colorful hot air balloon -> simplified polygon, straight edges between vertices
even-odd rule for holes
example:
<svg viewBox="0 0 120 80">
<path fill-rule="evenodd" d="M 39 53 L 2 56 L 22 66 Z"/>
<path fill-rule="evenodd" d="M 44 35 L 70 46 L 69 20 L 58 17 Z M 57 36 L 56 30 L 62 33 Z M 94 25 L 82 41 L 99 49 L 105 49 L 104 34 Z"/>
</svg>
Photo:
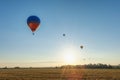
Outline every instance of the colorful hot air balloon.
<svg viewBox="0 0 120 80">
<path fill-rule="evenodd" d="M 34 33 L 39 26 L 41 21 L 40 20 L 37 16 L 29 16 L 27 20 L 27 23 L 29 27 L 33 33 L 34 36 Z"/>
</svg>

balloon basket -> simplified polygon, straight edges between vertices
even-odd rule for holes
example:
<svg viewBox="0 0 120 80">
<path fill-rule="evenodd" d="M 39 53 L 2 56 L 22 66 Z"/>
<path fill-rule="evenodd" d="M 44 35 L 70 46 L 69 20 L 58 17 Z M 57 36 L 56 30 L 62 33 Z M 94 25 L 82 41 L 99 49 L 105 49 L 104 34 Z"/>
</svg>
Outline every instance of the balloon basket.
<svg viewBox="0 0 120 80">
<path fill-rule="evenodd" d="M 36 35 L 34 33 L 31 34 Z"/>
</svg>

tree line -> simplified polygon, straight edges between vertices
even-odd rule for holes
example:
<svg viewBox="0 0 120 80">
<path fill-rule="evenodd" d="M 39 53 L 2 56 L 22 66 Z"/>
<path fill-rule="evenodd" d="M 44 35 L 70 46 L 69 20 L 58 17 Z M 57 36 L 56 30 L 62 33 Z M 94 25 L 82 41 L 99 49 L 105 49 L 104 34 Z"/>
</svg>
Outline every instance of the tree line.
<svg viewBox="0 0 120 80">
<path fill-rule="evenodd" d="M 76 68 L 83 69 L 81 68 L 90 69 L 120 69 L 120 63 L 119 65 L 115 65 L 105 64 L 100 63 L 96 64 L 93 64 L 89 63 L 91 64 L 78 65 L 64 65 L 60 67 L 63 68 Z"/>
<path fill-rule="evenodd" d="M 116 65 L 104 64 L 100 63 L 96 64 L 93 64 L 89 63 L 91 64 L 78 65 L 64 65 L 57 67 L 42 67 L 43 68 L 72 68 L 85 69 L 120 69 L 120 64 Z M 14 69 L 20 69 L 24 67 L 15 66 L 17 67 L 11 67 Z M 6 67 L 1 67 L 1 69 L 8 69 L 10 67 L 4 66 Z M 36 67 L 25 67 L 27 68 L 31 68 L 29 69 L 33 68 L 36 68 Z M 41 67 L 37 67 L 38 68 L 42 68 Z"/>
</svg>

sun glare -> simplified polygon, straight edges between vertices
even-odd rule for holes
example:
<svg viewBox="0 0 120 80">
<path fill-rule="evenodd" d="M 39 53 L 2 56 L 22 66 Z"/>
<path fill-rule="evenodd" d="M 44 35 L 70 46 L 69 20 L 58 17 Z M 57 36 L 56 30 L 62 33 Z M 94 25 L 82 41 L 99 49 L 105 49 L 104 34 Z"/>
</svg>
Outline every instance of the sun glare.
<svg viewBox="0 0 120 80">
<path fill-rule="evenodd" d="M 73 48 L 69 48 L 71 49 L 66 49 L 64 52 L 64 63 L 70 65 L 72 65 L 76 63 L 76 58 L 77 58 L 76 54 L 76 50 Z"/>
<path fill-rule="evenodd" d="M 64 57 L 64 62 L 67 64 L 74 64 L 75 62 L 75 56 L 73 54 L 69 53 L 67 53 Z"/>
</svg>

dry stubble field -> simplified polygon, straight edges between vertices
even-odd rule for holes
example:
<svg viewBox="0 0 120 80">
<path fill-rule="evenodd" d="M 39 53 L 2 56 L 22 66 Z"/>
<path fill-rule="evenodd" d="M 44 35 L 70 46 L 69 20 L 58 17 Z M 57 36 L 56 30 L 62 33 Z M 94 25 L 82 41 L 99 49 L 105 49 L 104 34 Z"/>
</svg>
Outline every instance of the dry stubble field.
<svg viewBox="0 0 120 80">
<path fill-rule="evenodd" d="M 120 69 L 70 69 L 62 68 L 64 69 L 54 68 L 35 68 L 37 69 L 33 68 L 31 68 L 26 69 L 0 69 L 0 80 L 120 80 Z"/>
</svg>

